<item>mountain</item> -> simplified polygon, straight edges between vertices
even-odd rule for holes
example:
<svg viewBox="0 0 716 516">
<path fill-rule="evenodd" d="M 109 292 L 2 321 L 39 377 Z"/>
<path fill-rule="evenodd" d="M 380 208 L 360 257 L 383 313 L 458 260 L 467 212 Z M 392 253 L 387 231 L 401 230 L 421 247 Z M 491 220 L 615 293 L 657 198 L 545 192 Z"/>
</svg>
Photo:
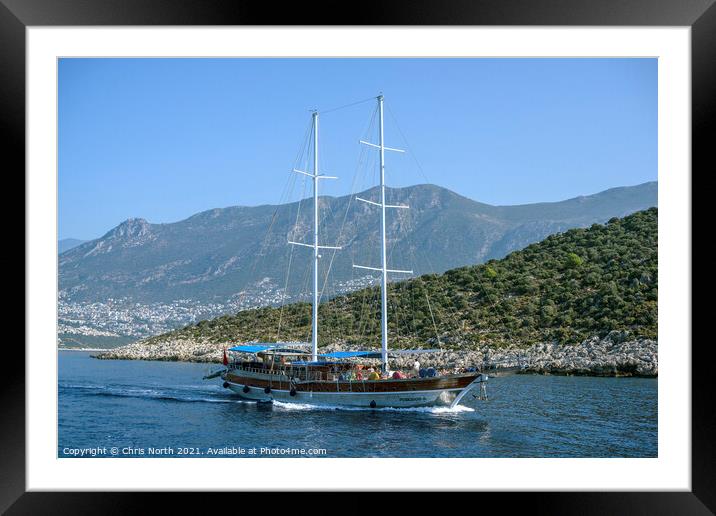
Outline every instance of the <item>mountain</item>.
<svg viewBox="0 0 716 516">
<path fill-rule="evenodd" d="M 129 219 L 98 239 L 86 242 L 62 254 L 59 259 L 60 296 L 66 301 L 88 303 L 123 298 L 142 303 L 168 302 L 174 300 L 195 300 L 205 303 L 221 303 L 253 292 L 287 286 L 287 297 L 298 300 L 309 288 L 310 249 L 287 245 L 286 241 L 311 242 L 312 204 L 312 199 L 282 205 L 240 206 L 205 211 L 175 223 L 153 224 L 141 218 Z M 387 229 L 390 267 L 401 269 L 413 269 L 415 275 L 442 272 L 453 268 L 503 257 L 551 234 L 606 221 L 657 205 L 657 182 L 650 182 L 635 186 L 616 188 L 559 202 L 506 206 L 494 206 L 474 201 L 435 185 L 421 185 L 387 190 L 387 202 L 409 205 L 411 209 L 390 210 Z M 369 283 L 357 281 L 365 278 L 367 271 L 353 268 L 352 264 L 379 266 L 379 214 L 375 207 L 349 196 L 321 198 L 321 241 L 326 245 L 341 245 L 341 252 L 325 251 L 320 262 L 321 284 L 329 266 L 331 272 L 327 295 L 339 294 Z M 357 194 L 363 199 L 378 200 L 378 188 Z"/>
<path fill-rule="evenodd" d="M 613 332 L 637 338 L 657 339 L 658 259 L 658 215 L 656 207 L 620 219 L 614 218 L 604 225 L 597 224 L 551 236 L 499 260 L 492 260 L 485 264 L 453 269 L 441 275 L 431 274 L 389 285 L 389 332 L 393 347 L 409 347 L 435 344 L 436 332 L 444 348 L 469 348 L 485 344 L 515 344 L 523 346 L 548 342 L 574 344 L 595 336 L 603 337 Z M 224 316 L 144 340 L 141 345 L 165 347 L 174 342 L 201 342 L 218 343 L 256 341 L 308 341 L 311 329 L 311 306 L 306 303 L 294 303 L 280 308 L 268 307 L 242 311 L 234 316 Z M 378 288 L 374 287 L 334 298 L 319 305 L 320 345 L 340 342 L 365 348 L 380 347 L 380 297 Z"/>
<path fill-rule="evenodd" d="M 67 239 L 62 239 L 58 241 L 58 254 L 62 254 L 64 252 L 69 250 L 82 244 L 87 241 L 71 238 L 65 238 Z"/>
</svg>

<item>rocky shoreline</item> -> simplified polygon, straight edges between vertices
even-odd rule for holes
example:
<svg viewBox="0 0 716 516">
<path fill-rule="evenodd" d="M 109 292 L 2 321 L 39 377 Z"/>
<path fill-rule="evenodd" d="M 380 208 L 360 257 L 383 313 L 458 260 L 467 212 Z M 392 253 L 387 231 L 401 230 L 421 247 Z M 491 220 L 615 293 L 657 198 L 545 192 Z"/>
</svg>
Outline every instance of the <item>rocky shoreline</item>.
<svg viewBox="0 0 716 516">
<path fill-rule="evenodd" d="M 446 350 L 428 355 L 414 355 L 402 354 L 391 360 L 391 366 L 397 369 L 410 367 L 416 358 L 426 366 L 450 370 L 493 364 L 500 368 L 512 368 L 522 365 L 522 373 L 561 375 L 658 377 L 658 341 L 647 339 L 631 339 L 627 333 L 611 332 L 605 338 L 593 337 L 578 344 L 562 345 L 551 343 L 538 343 L 526 348 L 512 346 L 496 348 L 486 345 L 476 349 L 462 350 Z M 93 355 L 94 358 L 105 359 L 179 361 L 211 363 L 221 363 L 223 346 L 214 342 L 189 340 L 172 340 L 149 345 L 141 341 Z M 338 343 L 320 348 L 322 352 L 343 351 L 350 349 Z"/>
</svg>

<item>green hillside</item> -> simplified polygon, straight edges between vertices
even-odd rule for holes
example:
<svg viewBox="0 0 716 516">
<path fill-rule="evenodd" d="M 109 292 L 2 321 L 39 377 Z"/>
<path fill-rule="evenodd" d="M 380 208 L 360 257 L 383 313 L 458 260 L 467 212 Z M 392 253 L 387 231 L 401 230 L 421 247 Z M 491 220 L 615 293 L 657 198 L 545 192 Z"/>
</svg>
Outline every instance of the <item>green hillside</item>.
<svg viewBox="0 0 716 516">
<path fill-rule="evenodd" d="M 651 208 L 620 219 L 614 218 L 604 225 L 595 224 L 585 229 L 575 229 L 549 237 L 501 259 L 391 284 L 389 290 L 389 336 L 392 347 L 435 345 L 436 328 L 443 347 L 470 347 L 485 343 L 496 345 L 511 343 L 527 346 L 537 342 L 575 343 L 593 335 L 603 335 L 613 330 L 628 330 L 633 337 L 657 338 L 657 208 Z M 175 338 L 207 338 L 214 342 L 231 343 L 246 341 L 309 340 L 312 308 L 304 302 L 278 308 L 262 308 L 222 317 L 149 339 L 149 344 Z M 342 341 L 362 347 L 380 347 L 380 306 L 378 289 L 372 287 L 322 303 L 319 315 L 321 345 Z"/>
</svg>

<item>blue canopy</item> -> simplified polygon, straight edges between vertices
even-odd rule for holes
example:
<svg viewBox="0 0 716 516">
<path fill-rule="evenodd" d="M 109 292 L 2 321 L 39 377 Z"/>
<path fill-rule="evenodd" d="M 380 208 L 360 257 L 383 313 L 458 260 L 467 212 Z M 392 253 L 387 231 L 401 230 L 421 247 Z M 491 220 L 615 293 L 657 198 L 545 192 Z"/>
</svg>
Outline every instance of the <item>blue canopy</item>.
<svg viewBox="0 0 716 516">
<path fill-rule="evenodd" d="M 321 361 L 294 361 L 290 364 L 293 366 L 299 367 L 311 365 L 311 366 L 320 365 L 329 365 L 333 366 L 334 365 L 340 364 L 343 362 Z"/>
<path fill-rule="evenodd" d="M 319 355 L 322 358 L 351 358 L 355 357 L 376 358 L 381 358 L 381 351 L 339 351 L 331 353 Z"/>
<path fill-rule="evenodd" d="M 291 350 L 288 346 L 298 344 L 282 343 L 253 343 L 251 344 L 235 346 L 228 349 L 229 351 L 247 353 L 257 353 L 273 349 L 281 348 Z M 340 359 L 361 357 L 364 358 L 381 358 L 381 351 L 340 351 L 318 355 L 321 358 L 331 358 Z M 390 350 L 388 355 L 405 354 L 411 354 L 437 352 L 442 351 L 439 349 L 416 349 L 412 350 Z M 299 350 L 294 350 L 300 353 L 303 352 Z"/>
<path fill-rule="evenodd" d="M 392 354 L 410 354 L 429 353 L 433 353 L 440 352 L 443 350 L 439 349 L 415 349 L 411 350 L 390 350 L 389 353 Z"/>
<path fill-rule="evenodd" d="M 331 353 L 319 355 L 322 358 L 352 358 L 356 357 L 371 358 L 381 358 L 381 351 L 340 351 Z M 438 349 L 415 349 L 413 350 L 389 350 L 388 355 L 410 354 L 425 353 L 438 352 L 442 350 Z"/>
<path fill-rule="evenodd" d="M 296 343 L 252 343 L 245 345 L 240 345 L 229 348 L 228 351 L 248 353 L 258 353 L 260 352 L 278 348 L 287 350 L 294 350 L 288 346 L 293 345 L 300 345 Z M 295 350 L 298 353 L 304 353 L 300 350 Z"/>
<path fill-rule="evenodd" d="M 253 345 L 240 345 L 229 348 L 229 351 L 237 352 L 252 353 L 256 353 L 277 347 L 276 345 L 260 344 Z"/>
</svg>

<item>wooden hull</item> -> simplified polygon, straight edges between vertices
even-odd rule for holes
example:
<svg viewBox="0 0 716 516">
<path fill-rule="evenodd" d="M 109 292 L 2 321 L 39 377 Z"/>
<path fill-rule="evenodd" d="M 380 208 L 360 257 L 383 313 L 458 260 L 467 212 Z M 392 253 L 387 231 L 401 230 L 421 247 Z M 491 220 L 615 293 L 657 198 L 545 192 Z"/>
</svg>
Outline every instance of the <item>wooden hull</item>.
<svg viewBox="0 0 716 516">
<path fill-rule="evenodd" d="M 369 408 L 392 407 L 452 406 L 468 390 L 478 381 L 479 373 L 473 373 L 427 378 L 419 378 L 395 380 L 323 381 L 316 381 L 291 383 L 287 377 L 275 375 L 247 374 L 237 370 L 228 372 L 222 376 L 227 387 L 244 399 L 261 402 L 279 401 L 283 402 L 348 407 L 360 407 Z"/>
</svg>

